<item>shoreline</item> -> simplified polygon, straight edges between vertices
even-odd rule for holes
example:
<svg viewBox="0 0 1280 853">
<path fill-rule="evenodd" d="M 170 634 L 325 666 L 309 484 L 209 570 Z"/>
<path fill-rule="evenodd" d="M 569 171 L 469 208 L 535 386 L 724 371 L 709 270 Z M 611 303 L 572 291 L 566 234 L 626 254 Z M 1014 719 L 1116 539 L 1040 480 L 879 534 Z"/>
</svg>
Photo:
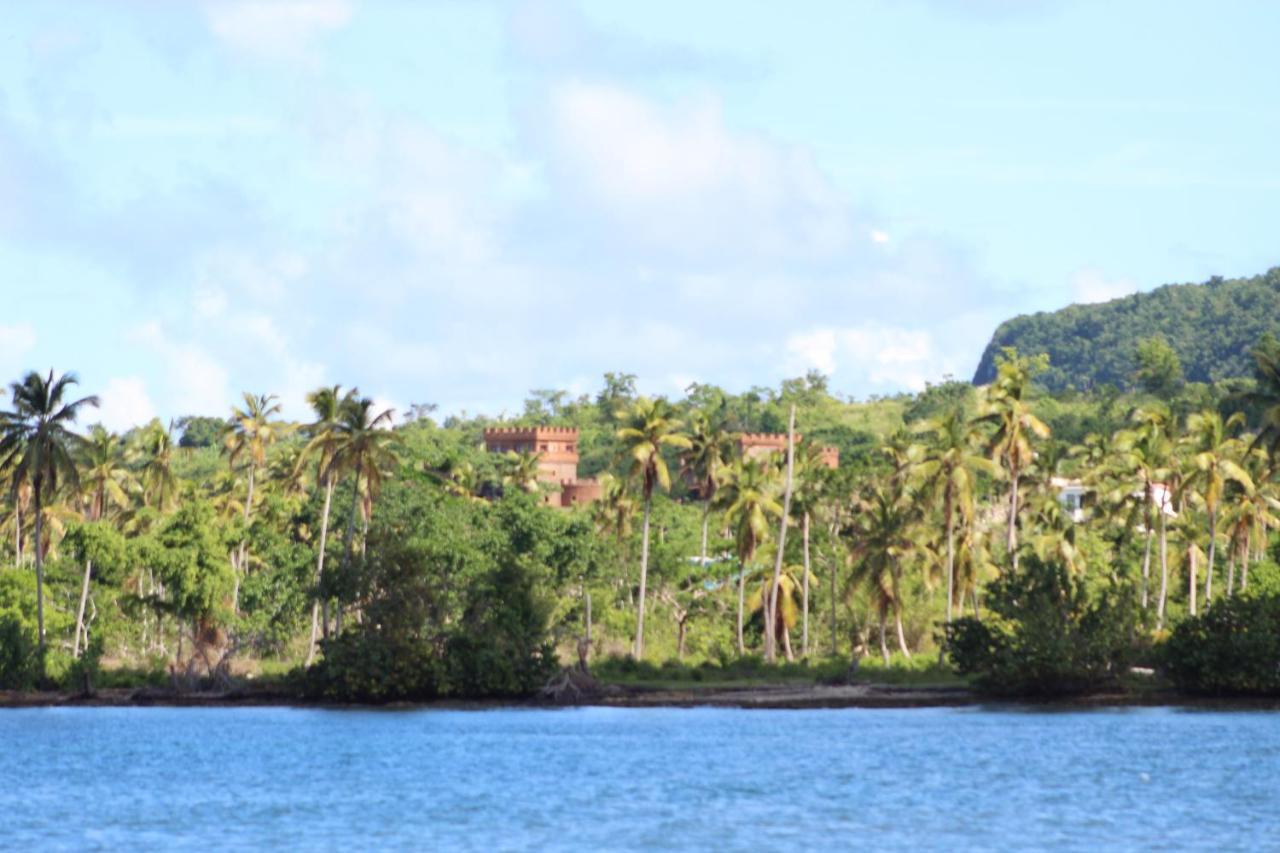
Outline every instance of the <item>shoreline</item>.
<svg viewBox="0 0 1280 853">
<path fill-rule="evenodd" d="M 1053 711 L 1148 707 L 1173 707 L 1203 710 L 1280 711 L 1280 697 L 1224 697 L 1192 696 L 1168 690 L 1132 692 L 1112 691 L 1071 698 L 992 697 L 961 687 L 897 686 L 871 684 L 794 686 L 764 684 L 750 687 L 676 689 L 610 685 L 598 696 L 568 703 L 536 699 L 440 700 L 378 704 L 334 703 L 308 700 L 284 691 L 268 689 L 242 689 L 224 692 L 179 692 L 158 688 L 104 688 L 88 695 L 54 691 L 0 691 L 0 709 L 68 707 L 163 707 L 188 708 L 285 707 L 341 710 L 446 710 L 557 709 L 583 707 L 646 708 L 732 708 L 766 710 L 840 709 L 894 709 L 1005 706 Z"/>
</svg>

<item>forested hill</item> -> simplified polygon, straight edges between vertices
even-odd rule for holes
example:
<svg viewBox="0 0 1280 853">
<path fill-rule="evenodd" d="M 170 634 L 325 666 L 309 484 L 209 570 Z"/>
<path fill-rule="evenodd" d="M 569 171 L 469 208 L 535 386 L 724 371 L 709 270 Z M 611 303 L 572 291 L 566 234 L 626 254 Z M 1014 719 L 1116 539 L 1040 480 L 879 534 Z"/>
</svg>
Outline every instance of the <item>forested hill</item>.
<svg viewBox="0 0 1280 853">
<path fill-rule="evenodd" d="M 1133 384 L 1136 345 L 1143 339 L 1162 335 L 1178 354 L 1186 380 L 1204 382 L 1253 374 L 1249 351 L 1266 331 L 1280 337 L 1280 266 L 1258 277 L 1226 280 L 1216 277 L 1203 284 L 1171 285 L 1100 304 L 1075 305 L 1056 311 L 1019 316 L 1000 324 L 984 352 L 972 382 L 983 386 L 995 377 L 995 357 L 1003 347 L 1012 346 L 1024 354 L 1048 353 L 1051 367 L 1038 380 L 1051 390 L 1084 389 L 1110 383 L 1124 388 Z"/>
</svg>

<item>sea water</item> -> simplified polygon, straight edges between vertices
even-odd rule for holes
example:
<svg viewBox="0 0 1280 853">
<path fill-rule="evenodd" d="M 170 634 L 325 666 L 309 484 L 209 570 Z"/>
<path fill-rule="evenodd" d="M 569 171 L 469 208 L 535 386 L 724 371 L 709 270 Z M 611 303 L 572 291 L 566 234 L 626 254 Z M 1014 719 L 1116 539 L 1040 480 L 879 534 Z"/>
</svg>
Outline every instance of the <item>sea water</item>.
<svg viewBox="0 0 1280 853">
<path fill-rule="evenodd" d="M 1010 708 L 875 710 L 606 709 L 450 711 L 378 711 L 278 708 L 51 708 L 0 711 L 0 849 L 383 849 L 460 850 L 757 849 L 1280 849 L 1280 714 L 1163 709 L 1062 711 Z"/>
</svg>

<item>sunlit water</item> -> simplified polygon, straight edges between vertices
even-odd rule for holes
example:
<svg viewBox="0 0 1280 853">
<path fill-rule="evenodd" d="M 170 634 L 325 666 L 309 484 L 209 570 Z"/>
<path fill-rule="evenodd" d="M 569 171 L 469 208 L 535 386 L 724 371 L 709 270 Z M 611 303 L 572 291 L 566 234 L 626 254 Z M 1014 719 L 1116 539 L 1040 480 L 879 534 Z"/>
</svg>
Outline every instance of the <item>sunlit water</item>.
<svg viewBox="0 0 1280 853">
<path fill-rule="evenodd" d="M 345 711 L 285 709 L 76 709 L 0 710 L 0 848 L 20 850 L 61 848 L 596 849 L 639 848 L 748 849 L 789 847 L 895 849 L 1277 849 L 1280 845 L 1280 714 L 1159 709 L 1065 712 L 975 709 L 759 711 L 715 709 L 424 711 Z"/>
</svg>

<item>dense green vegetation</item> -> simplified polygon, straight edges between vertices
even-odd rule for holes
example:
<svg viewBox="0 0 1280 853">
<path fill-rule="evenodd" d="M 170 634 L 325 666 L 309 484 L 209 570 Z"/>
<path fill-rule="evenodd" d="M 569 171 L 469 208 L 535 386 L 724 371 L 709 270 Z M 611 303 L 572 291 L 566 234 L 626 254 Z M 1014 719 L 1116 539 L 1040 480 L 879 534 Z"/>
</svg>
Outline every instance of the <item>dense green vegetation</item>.
<svg viewBox="0 0 1280 853">
<path fill-rule="evenodd" d="M 1047 353 L 1051 364 L 1038 381 L 1052 391 L 1099 388 L 1107 384 L 1123 389 L 1136 389 L 1142 380 L 1134 360 L 1143 341 L 1160 340 L 1175 352 L 1186 380 L 1205 384 L 1253 374 L 1249 350 L 1264 334 L 1280 335 L 1280 267 L 1258 277 L 1226 280 L 1216 277 L 1203 284 L 1170 285 L 1100 304 L 1074 305 L 1058 311 L 1021 316 L 1008 320 L 997 329 L 985 351 L 974 376 L 974 384 L 984 385 L 995 379 L 997 358 L 1006 346 L 1027 354 Z M 1184 377 L 1174 373 L 1175 383 Z"/>
<path fill-rule="evenodd" d="M 11 386 L 8 410 L 0 414 L 0 543 L 0 687 L 146 682 L 191 688 L 288 675 L 288 688 L 328 701 L 527 696 L 580 655 L 617 681 L 728 683 L 763 678 L 841 681 L 852 669 L 888 681 L 950 680 L 939 655 L 979 688 L 1002 694 L 1064 695 L 1114 683 L 1131 661 L 1160 662 L 1185 689 L 1212 692 L 1274 692 L 1274 597 L 1280 593 L 1274 532 L 1280 525 L 1275 459 L 1280 427 L 1280 345 L 1266 338 L 1255 347 L 1252 379 L 1214 384 L 1170 381 L 1169 354 L 1153 346 L 1129 370 L 1147 370 L 1141 388 L 1050 393 L 1037 383 L 1053 362 L 1005 351 L 988 388 L 948 381 L 917 394 L 855 403 L 835 398 L 817 374 L 736 395 L 698 384 L 680 400 L 646 400 L 628 375 L 610 373 L 596 396 L 535 391 L 515 424 L 577 426 L 583 473 L 602 477 L 603 500 L 567 511 L 542 503 L 535 455 L 485 453 L 480 436 L 491 419 L 450 417 L 439 424 L 420 406 L 399 426 L 354 389 L 320 388 L 308 397 L 315 415 L 306 423 L 284 422 L 274 396 L 249 394 L 214 431 L 206 419 L 182 420 L 194 438 L 156 421 L 122 435 L 73 425 L 91 418 L 95 399 L 73 400 L 74 377 L 31 374 Z M 774 458 L 741 458 L 735 438 L 741 432 L 785 432 L 790 418 L 806 439 Z M 825 468 L 817 449 L 830 443 L 842 451 L 839 469 Z"/>
</svg>

